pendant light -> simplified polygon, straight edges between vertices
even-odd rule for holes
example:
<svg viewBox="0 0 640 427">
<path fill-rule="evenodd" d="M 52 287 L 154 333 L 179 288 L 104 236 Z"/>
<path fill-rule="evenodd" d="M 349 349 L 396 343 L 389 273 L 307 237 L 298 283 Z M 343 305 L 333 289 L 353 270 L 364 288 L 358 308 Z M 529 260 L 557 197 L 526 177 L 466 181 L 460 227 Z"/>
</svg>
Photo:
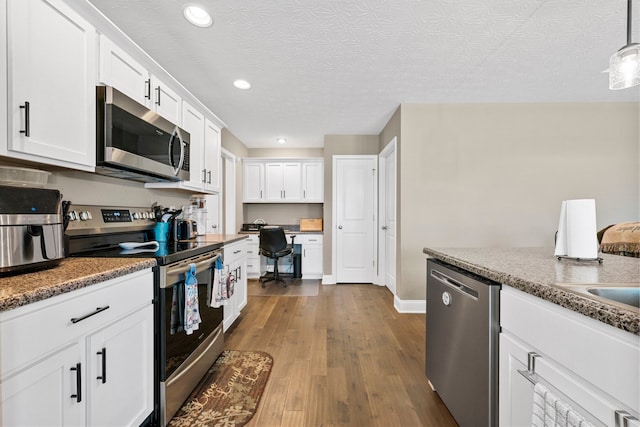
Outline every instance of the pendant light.
<svg viewBox="0 0 640 427">
<path fill-rule="evenodd" d="M 640 43 L 631 43 L 632 23 L 632 0 L 627 0 L 627 44 L 611 56 L 610 60 L 609 75 L 609 88 L 615 90 L 633 87 L 640 84 Z"/>
</svg>

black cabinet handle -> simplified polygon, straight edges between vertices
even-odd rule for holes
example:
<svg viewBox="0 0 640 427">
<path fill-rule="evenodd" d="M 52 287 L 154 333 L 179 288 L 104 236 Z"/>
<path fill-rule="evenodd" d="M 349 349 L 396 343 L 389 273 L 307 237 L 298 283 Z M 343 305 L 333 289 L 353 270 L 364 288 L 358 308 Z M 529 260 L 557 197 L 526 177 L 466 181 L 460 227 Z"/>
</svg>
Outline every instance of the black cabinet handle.
<svg viewBox="0 0 640 427">
<path fill-rule="evenodd" d="M 205 183 L 206 183 L 206 176 L 207 170 L 205 169 L 202 170 L 203 175 L 202 182 Z"/>
<path fill-rule="evenodd" d="M 150 99 L 151 97 L 151 81 L 152 80 L 149 79 L 145 80 L 145 97 L 146 99 Z"/>
<path fill-rule="evenodd" d="M 208 176 L 208 180 L 207 183 L 210 184 L 211 184 L 211 171 L 209 171 L 207 172 Z"/>
<path fill-rule="evenodd" d="M 102 369 L 102 373 L 101 375 L 96 377 L 96 379 L 101 380 L 102 384 L 106 383 L 106 348 L 104 347 L 103 346 L 102 350 L 97 352 L 97 355 L 101 355 Z"/>
<path fill-rule="evenodd" d="M 72 318 L 70 319 L 73 324 L 77 323 L 101 312 L 106 310 L 110 308 L 109 306 L 103 306 L 105 307 L 100 307 L 96 308 L 96 310 L 90 313 L 80 317 L 76 318 Z"/>
<path fill-rule="evenodd" d="M 82 397 L 81 388 L 82 384 L 81 375 L 81 363 L 77 363 L 75 367 L 71 367 L 70 370 L 72 371 L 76 371 L 76 394 L 73 394 L 69 397 L 74 398 L 75 398 L 78 403 L 82 401 Z"/>
<path fill-rule="evenodd" d="M 156 89 L 157 93 L 156 103 L 159 107 L 161 104 L 161 88 L 159 85 Z"/>
<path fill-rule="evenodd" d="M 20 105 L 20 108 L 25 110 L 25 128 L 24 130 L 20 130 L 19 133 L 23 133 L 26 137 L 30 137 L 30 103 L 27 101 L 25 101 L 24 105 Z"/>
</svg>

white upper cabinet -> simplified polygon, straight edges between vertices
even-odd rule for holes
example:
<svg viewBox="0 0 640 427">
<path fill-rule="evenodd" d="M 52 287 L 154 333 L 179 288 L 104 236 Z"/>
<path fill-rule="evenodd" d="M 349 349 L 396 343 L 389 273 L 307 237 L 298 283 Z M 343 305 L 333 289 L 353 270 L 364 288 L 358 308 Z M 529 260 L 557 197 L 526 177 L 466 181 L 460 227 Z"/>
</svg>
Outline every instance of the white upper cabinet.
<svg viewBox="0 0 640 427">
<path fill-rule="evenodd" d="M 189 159 L 190 181 L 183 183 L 197 190 L 201 189 L 203 185 L 205 177 L 204 158 L 202 155 L 204 148 L 204 124 L 205 122 L 204 115 L 186 102 L 183 102 L 182 120 L 182 128 L 190 134 Z"/>
<path fill-rule="evenodd" d="M 99 40 L 100 63 L 99 66 L 99 77 L 100 83 L 114 87 L 121 92 L 143 105 L 148 105 L 151 95 L 151 82 L 148 71 L 141 65 L 104 35 L 100 35 Z"/>
<path fill-rule="evenodd" d="M 257 162 L 245 160 L 244 165 L 243 174 L 244 190 L 243 195 L 244 193 L 243 202 L 260 202 L 264 201 L 264 163 L 260 161 Z"/>
<path fill-rule="evenodd" d="M 205 117 L 204 140 L 204 151 L 203 155 L 205 163 L 204 167 L 206 174 L 204 185 L 204 190 L 207 192 L 219 193 L 221 189 L 220 183 L 221 179 L 221 129 L 210 120 Z"/>
<path fill-rule="evenodd" d="M 8 77 L 8 139 L 6 144 L 0 144 L 0 154 L 21 159 L 82 170 L 94 171 L 95 165 L 95 89 L 96 75 L 95 28 L 61 0 L 7 0 L 7 9 Z"/>
<path fill-rule="evenodd" d="M 302 164 L 302 190 L 303 192 L 302 197 L 306 202 L 313 203 L 322 203 L 324 199 L 324 162 L 321 160 L 317 160 L 313 161 L 304 161 Z"/>
<path fill-rule="evenodd" d="M 270 202 L 295 202 L 300 201 L 302 193 L 301 178 L 301 162 L 284 162 L 280 163 L 272 162 L 267 162 L 265 165 L 265 201 Z"/>
<path fill-rule="evenodd" d="M 269 159 L 246 159 L 244 163 L 244 203 L 257 203 L 261 202 L 272 203 L 323 203 L 323 182 L 324 172 L 322 159 L 293 159 L 289 160 Z"/>
<path fill-rule="evenodd" d="M 150 79 L 152 89 L 152 93 L 151 97 L 153 104 L 151 107 L 157 113 L 175 124 L 181 123 L 182 98 L 167 85 L 159 80 L 159 79 L 151 74 Z"/>
<path fill-rule="evenodd" d="M 99 39 L 100 47 L 100 56 L 99 77 L 100 83 L 113 87 L 177 125 L 181 123 L 182 101 L 181 97 L 166 84 L 151 73 L 131 56 L 105 36 L 101 34 Z"/>
</svg>

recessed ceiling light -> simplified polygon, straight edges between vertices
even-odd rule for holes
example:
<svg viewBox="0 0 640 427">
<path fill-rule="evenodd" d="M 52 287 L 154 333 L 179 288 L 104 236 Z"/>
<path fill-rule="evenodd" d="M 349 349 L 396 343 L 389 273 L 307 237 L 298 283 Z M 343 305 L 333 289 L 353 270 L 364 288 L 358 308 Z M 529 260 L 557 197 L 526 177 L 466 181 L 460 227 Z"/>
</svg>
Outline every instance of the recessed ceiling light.
<svg viewBox="0 0 640 427">
<path fill-rule="evenodd" d="M 187 20 L 194 25 L 201 27 L 208 27 L 213 24 L 213 20 L 209 13 L 202 7 L 198 5 L 193 4 L 189 4 L 184 6 L 184 15 Z"/>
<path fill-rule="evenodd" d="M 282 144 L 286 143 L 286 139 L 284 138 L 278 138 L 277 141 L 278 143 Z"/>
<path fill-rule="evenodd" d="M 248 82 L 244 80 L 237 80 L 233 82 L 233 84 L 234 86 L 239 89 L 246 90 L 251 88 L 251 84 Z"/>
</svg>

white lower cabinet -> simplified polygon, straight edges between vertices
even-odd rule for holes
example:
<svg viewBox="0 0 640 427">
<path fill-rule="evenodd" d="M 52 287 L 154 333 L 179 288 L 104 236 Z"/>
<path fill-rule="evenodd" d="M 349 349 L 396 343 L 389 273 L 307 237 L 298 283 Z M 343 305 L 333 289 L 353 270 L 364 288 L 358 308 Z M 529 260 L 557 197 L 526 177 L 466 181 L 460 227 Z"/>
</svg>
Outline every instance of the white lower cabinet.
<svg viewBox="0 0 640 427">
<path fill-rule="evenodd" d="M 259 244 L 259 235 L 249 235 L 248 239 L 246 240 L 247 244 L 246 248 L 247 258 L 247 278 L 256 278 L 260 277 L 261 273 L 260 259 Z"/>
<path fill-rule="evenodd" d="M 302 269 L 302 279 L 315 279 L 322 278 L 323 270 L 323 235 L 319 234 L 303 234 L 296 237 L 296 240 L 300 239 L 302 255 L 301 265 Z"/>
<path fill-rule="evenodd" d="M 153 273 L 148 269 L 0 313 L 0 377 L 1 425 L 12 426 L 52 425 L 65 426 L 111 426 L 140 425 L 153 411 L 154 378 L 153 373 Z"/>
<path fill-rule="evenodd" d="M 1 404 L 2 426 L 45 426 L 49 425 L 64 426 L 79 426 L 84 424 L 85 414 L 84 396 L 80 395 L 80 402 L 78 402 L 78 390 L 82 390 L 83 380 L 80 376 L 80 389 L 76 381 L 78 371 L 72 371 L 82 359 L 82 346 L 77 341 L 68 346 L 58 350 L 42 358 L 26 369 L 19 372 L 12 376 L 1 381 Z M 13 351 L 3 347 L 2 352 Z"/>
<path fill-rule="evenodd" d="M 565 401 L 590 422 L 598 426 L 640 426 L 640 389 L 637 384 L 640 377 L 640 337 L 504 285 L 501 294 L 501 314 L 499 396 L 499 426 L 530 426 L 532 420 L 534 384 L 526 379 L 519 371 L 527 371 L 529 354 L 536 354 L 534 366 L 535 380 L 545 386 L 559 398 Z M 630 414 L 625 424 L 615 420 L 624 413 Z"/>
<path fill-rule="evenodd" d="M 153 400 L 153 371 L 149 368 L 153 366 L 153 347 L 149 345 L 149 337 L 153 337 L 153 311 L 146 308 L 135 312 L 89 337 L 89 345 L 87 375 L 87 387 L 90 398 L 87 415 L 88 425 L 101 426 L 111 425 L 115 426 L 138 425 L 149 415 L 149 405 Z"/>
<path fill-rule="evenodd" d="M 241 310 L 247 305 L 247 281 L 246 266 L 247 262 L 246 245 L 246 240 L 242 240 L 224 246 L 224 264 L 227 277 L 233 282 L 234 292 L 227 302 L 223 307 L 223 330 L 227 331 L 239 317 Z"/>
</svg>

